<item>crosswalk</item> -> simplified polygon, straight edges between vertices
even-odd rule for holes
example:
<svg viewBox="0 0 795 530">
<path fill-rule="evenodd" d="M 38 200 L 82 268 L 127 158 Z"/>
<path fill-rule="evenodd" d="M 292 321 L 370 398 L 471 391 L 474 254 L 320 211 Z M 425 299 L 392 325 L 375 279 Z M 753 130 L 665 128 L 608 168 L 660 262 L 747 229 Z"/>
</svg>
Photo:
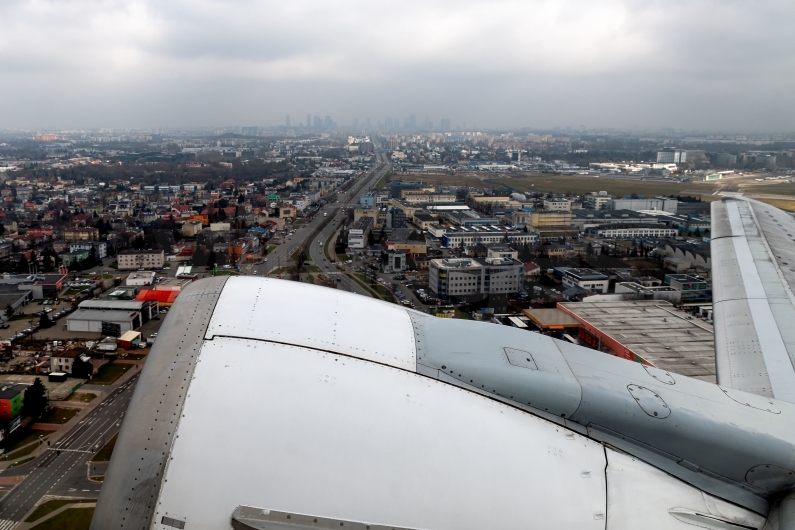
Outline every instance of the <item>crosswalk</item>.
<svg viewBox="0 0 795 530">
<path fill-rule="evenodd" d="M 64 500 L 81 499 L 81 497 L 74 497 L 54 495 L 45 495 L 36 503 L 36 507 L 51 500 Z M 11 530 L 17 525 L 22 521 L 17 521 L 5 519 L 0 519 L 0 530 Z"/>
</svg>

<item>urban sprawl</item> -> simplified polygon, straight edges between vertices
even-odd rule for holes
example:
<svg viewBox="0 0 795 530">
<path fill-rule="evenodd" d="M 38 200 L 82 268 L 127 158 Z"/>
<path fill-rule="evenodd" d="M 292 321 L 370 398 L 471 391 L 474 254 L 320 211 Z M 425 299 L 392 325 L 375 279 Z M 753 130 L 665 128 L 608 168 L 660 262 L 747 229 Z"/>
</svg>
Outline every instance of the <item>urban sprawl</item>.
<svg viewBox="0 0 795 530">
<path fill-rule="evenodd" d="M 795 137 L 764 135 L 699 135 L 575 130 L 476 132 L 441 119 L 441 128 L 413 117 L 339 126 L 329 117 L 307 116 L 306 122 L 272 128 L 236 127 L 207 131 L 0 131 L 0 358 L 0 432 L 4 466 L 23 465 L 55 447 L 74 424 L 83 421 L 92 400 L 121 392 L 142 366 L 171 305 L 190 282 L 212 275 L 249 275 L 316 284 L 406 306 L 440 318 L 473 319 L 549 335 L 627 358 L 714 382 L 715 376 L 711 297 L 710 202 L 740 193 L 786 209 L 795 210 Z M 110 430 L 86 450 L 96 462 L 94 492 L 112 448 Z"/>
</svg>

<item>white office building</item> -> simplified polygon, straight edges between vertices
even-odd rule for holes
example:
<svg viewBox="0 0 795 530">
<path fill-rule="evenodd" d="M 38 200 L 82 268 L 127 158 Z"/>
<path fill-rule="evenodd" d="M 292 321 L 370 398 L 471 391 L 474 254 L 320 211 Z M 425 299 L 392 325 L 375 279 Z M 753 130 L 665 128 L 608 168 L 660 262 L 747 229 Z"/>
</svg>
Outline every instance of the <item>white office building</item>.
<svg viewBox="0 0 795 530">
<path fill-rule="evenodd" d="M 609 288 L 609 279 L 607 275 L 598 272 L 591 269 L 572 268 L 564 271 L 562 281 L 563 285 L 570 287 L 579 287 L 597 293 L 607 293 Z"/>
<path fill-rule="evenodd" d="M 464 258 L 460 259 L 434 259 L 429 262 L 429 287 L 438 297 L 453 297 L 457 298 L 474 295 L 505 294 L 517 293 L 522 289 L 524 277 L 524 267 L 522 262 L 509 258 Z"/>
</svg>

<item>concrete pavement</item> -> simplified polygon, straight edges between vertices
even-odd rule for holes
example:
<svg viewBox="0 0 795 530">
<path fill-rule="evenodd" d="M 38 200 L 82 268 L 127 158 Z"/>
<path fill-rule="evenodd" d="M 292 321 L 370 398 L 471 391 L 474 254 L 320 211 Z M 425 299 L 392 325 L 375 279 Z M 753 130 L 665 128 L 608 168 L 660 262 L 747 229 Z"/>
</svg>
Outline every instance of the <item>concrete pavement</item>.
<svg viewBox="0 0 795 530">
<path fill-rule="evenodd" d="M 86 462 L 117 433 L 133 392 L 140 370 L 135 370 L 113 387 L 106 399 L 92 408 L 83 410 L 73 427 L 59 436 L 55 435 L 50 439 L 50 447 L 43 446 L 37 451 L 41 456 L 28 463 L 0 472 L 0 479 L 24 476 L 23 480 L 11 489 L 0 502 L 0 530 L 8 530 L 17 525 L 44 495 L 66 495 L 72 497 L 94 498 L 98 496 L 101 484 L 89 481 L 86 476 Z M 85 389 L 94 391 L 93 387 Z"/>
</svg>

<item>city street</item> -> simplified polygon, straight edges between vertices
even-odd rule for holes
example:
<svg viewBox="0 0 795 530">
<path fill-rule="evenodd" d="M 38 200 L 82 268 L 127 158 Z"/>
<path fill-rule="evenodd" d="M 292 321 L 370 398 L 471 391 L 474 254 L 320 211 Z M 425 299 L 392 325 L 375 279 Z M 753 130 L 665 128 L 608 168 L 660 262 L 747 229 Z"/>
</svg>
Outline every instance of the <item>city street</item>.
<svg viewBox="0 0 795 530">
<path fill-rule="evenodd" d="M 379 163 L 375 168 L 373 174 L 360 186 L 355 194 L 346 194 L 341 200 L 342 204 L 331 222 L 309 242 L 309 257 L 313 265 L 317 266 L 328 276 L 335 279 L 339 278 L 338 287 L 344 290 L 369 297 L 368 292 L 356 282 L 345 275 L 336 265 L 329 262 L 325 256 L 324 249 L 327 241 L 332 237 L 339 227 L 340 223 L 347 217 L 343 211 L 344 207 L 356 207 L 359 202 L 359 198 L 369 190 L 383 175 L 388 170 L 388 166 L 383 166 L 386 162 L 385 155 L 378 153 Z"/>
<path fill-rule="evenodd" d="M 265 275 L 281 266 L 285 266 L 290 263 L 292 254 L 305 242 L 312 232 L 332 215 L 332 219 L 319 235 L 311 241 L 307 241 L 310 248 L 310 256 L 313 262 L 325 271 L 337 271 L 330 263 L 328 268 L 323 268 L 323 247 L 317 241 L 325 242 L 333 233 L 338 225 L 345 217 L 343 210 L 346 206 L 354 207 L 359 203 L 359 198 L 369 190 L 389 169 L 386 158 L 383 154 L 378 153 L 376 163 L 367 175 L 360 177 L 360 181 L 355 183 L 353 190 L 349 190 L 337 196 L 335 203 L 328 204 L 317 212 L 312 220 L 306 225 L 296 230 L 294 234 L 266 256 L 268 261 L 252 266 L 251 270 L 245 270 L 246 274 L 252 274 Z M 365 291 L 349 280 L 346 288 L 344 279 L 341 288 L 366 295 Z"/>
<path fill-rule="evenodd" d="M 0 473 L 0 477 L 26 476 L 23 481 L 10 490 L 0 502 L 0 530 L 8 530 L 14 527 L 36 504 L 44 495 L 93 498 L 98 498 L 101 483 L 88 481 L 86 464 L 94 454 L 118 432 L 122 418 L 128 405 L 139 374 L 135 375 L 117 388 L 101 403 L 81 420 L 73 429 L 46 451 L 44 455 L 18 467 L 7 469 Z"/>
</svg>

